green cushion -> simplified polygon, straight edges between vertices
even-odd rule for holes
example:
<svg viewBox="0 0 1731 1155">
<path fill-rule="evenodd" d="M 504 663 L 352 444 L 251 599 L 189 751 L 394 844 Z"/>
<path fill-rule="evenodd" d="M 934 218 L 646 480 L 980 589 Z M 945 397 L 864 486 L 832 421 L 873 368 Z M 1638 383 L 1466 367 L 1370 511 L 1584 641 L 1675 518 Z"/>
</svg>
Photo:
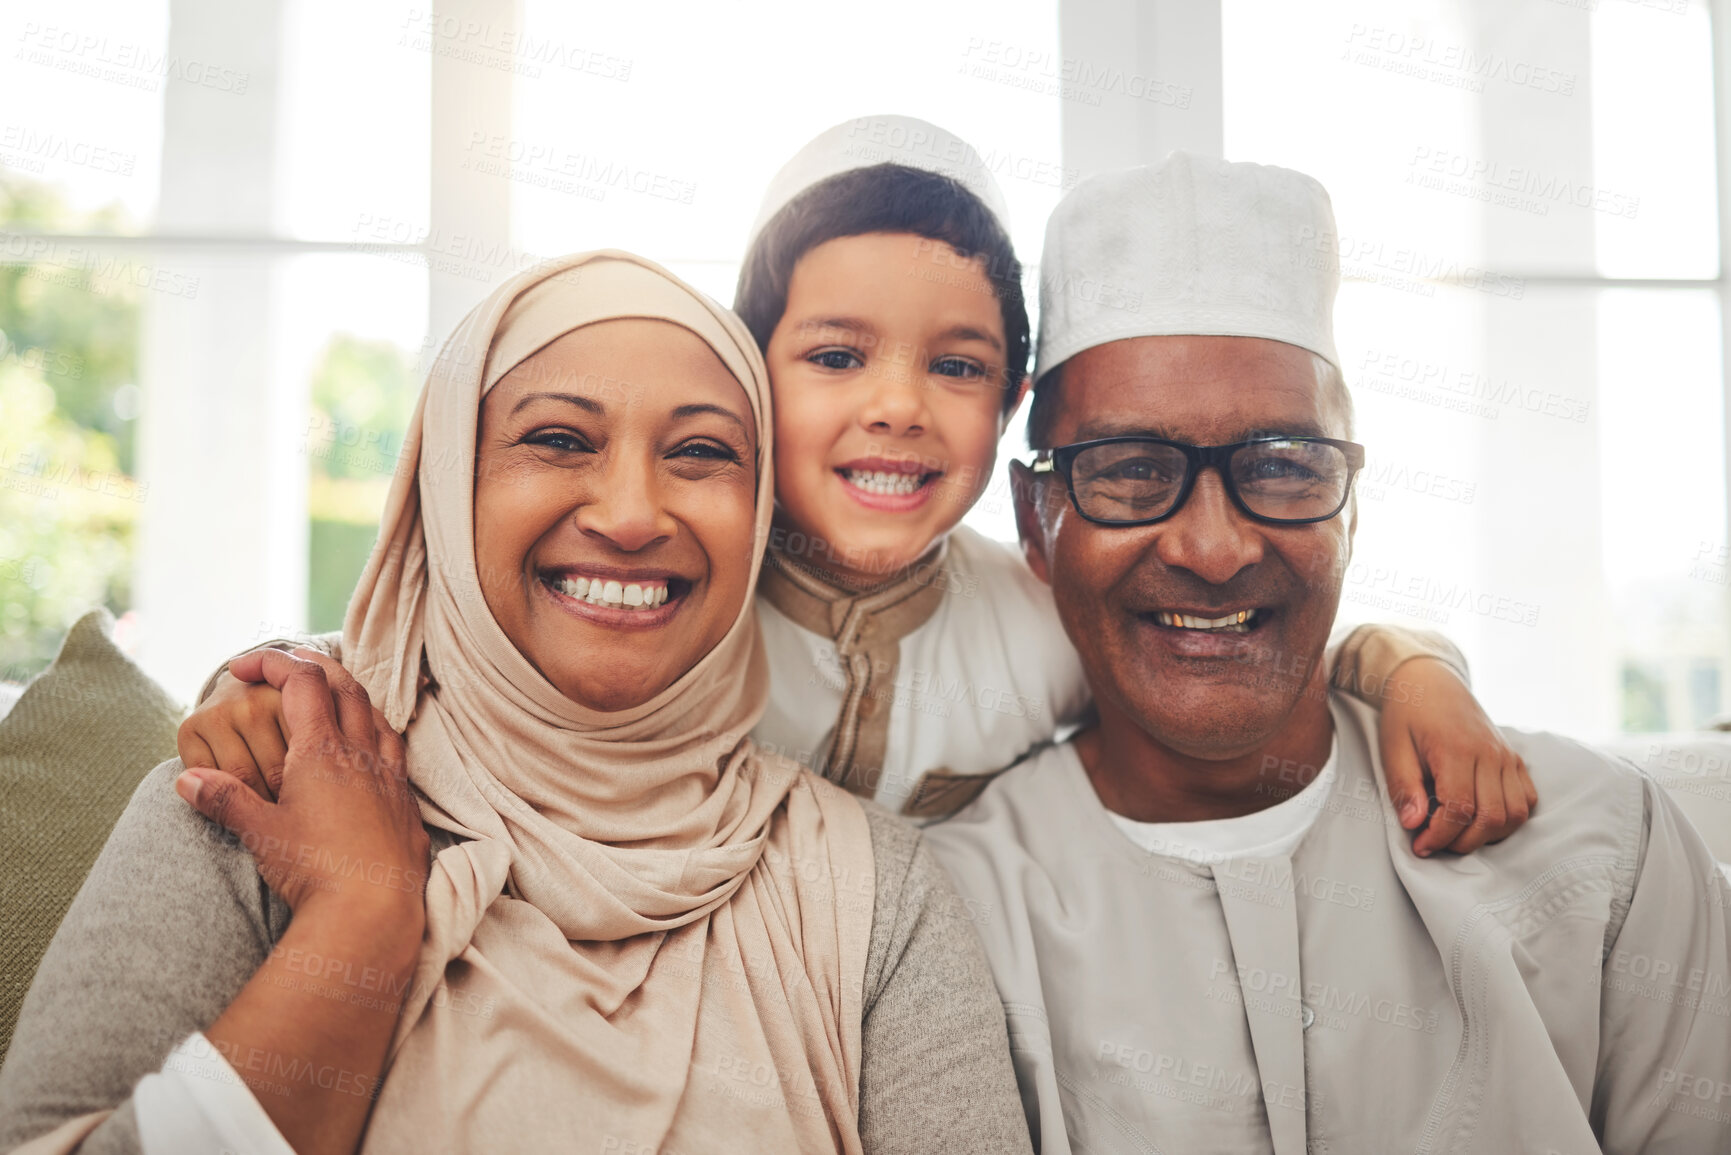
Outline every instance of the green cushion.
<svg viewBox="0 0 1731 1155">
<path fill-rule="evenodd" d="M 0 1057 L 9 1045 L 23 999 L 46 948 L 138 783 L 155 766 L 176 755 L 176 733 L 184 711 L 114 644 L 111 637 L 113 619 L 104 609 L 88 613 L 73 626 L 53 664 L 31 683 L 0 724 Z"/>
</svg>

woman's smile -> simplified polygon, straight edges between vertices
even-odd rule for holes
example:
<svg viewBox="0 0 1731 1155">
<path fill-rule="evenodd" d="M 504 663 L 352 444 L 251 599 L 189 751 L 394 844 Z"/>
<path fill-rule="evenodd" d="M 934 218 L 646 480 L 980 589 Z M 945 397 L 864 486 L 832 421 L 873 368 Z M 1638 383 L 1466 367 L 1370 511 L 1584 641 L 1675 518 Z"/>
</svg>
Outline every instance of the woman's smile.
<svg viewBox="0 0 1731 1155">
<path fill-rule="evenodd" d="M 651 629 L 666 625 L 678 614 L 694 584 L 690 581 L 665 572 L 633 572 L 615 567 L 579 565 L 540 570 L 537 588 L 561 611 L 595 624 L 626 629 Z"/>
</svg>

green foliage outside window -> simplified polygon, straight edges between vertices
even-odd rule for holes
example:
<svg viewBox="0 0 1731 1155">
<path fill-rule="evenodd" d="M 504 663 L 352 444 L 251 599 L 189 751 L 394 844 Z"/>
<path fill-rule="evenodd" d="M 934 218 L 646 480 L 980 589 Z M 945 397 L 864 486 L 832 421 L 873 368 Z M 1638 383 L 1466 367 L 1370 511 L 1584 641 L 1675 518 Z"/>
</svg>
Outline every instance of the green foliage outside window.
<svg viewBox="0 0 1731 1155">
<path fill-rule="evenodd" d="M 0 265 L 0 681 L 25 681 L 48 664 L 69 624 L 92 605 L 104 605 L 120 617 L 130 608 L 136 522 L 149 492 L 136 480 L 134 428 L 141 401 L 136 379 L 141 302 L 133 285 L 99 277 L 89 256 L 66 242 L 44 240 L 33 263 Z M 336 629 L 371 546 L 420 379 L 411 353 L 391 344 L 337 334 L 315 372 L 307 437 L 311 531 L 309 625 L 316 630 Z M 104 234 L 130 231 L 117 209 L 75 213 L 53 187 L 11 175 L 0 175 L 0 231 L 10 234 Z"/>
<path fill-rule="evenodd" d="M 410 354 L 393 344 L 339 334 L 333 337 L 315 373 L 312 385 L 312 418 L 308 424 L 309 508 L 311 517 L 308 628 L 319 633 L 340 628 L 344 609 L 373 544 L 389 483 L 402 449 L 402 435 L 417 395 L 419 380 Z"/>
<path fill-rule="evenodd" d="M 125 283 L 100 279 L 76 251 L 56 242 L 33 264 L 0 265 L 0 681 L 23 681 L 49 662 L 67 626 L 90 606 L 100 604 L 120 615 L 129 605 L 134 527 L 146 493 L 133 476 L 133 428 L 138 406 L 135 359 L 139 321 L 138 291 Z M 9 233 L 116 232 L 119 212 L 73 213 L 49 185 L 0 175 L 0 229 Z"/>
</svg>

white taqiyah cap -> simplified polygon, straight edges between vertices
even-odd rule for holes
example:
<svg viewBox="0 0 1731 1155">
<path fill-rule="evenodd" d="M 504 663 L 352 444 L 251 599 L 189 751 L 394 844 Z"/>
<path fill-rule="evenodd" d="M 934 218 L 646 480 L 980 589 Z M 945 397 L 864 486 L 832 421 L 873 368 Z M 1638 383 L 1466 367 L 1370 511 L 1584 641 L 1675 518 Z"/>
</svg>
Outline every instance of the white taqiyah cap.
<svg viewBox="0 0 1731 1155">
<path fill-rule="evenodd" d="M 1311 350 L 1339 367 L 1333 332 L 1333 308 L 1340 278 L 1334 219 L 1328 193 L 1316 179 L 1288 169 L 1173 152 L 1158 164 L 1101 174 L 1083 181 L 1059 203 L 1047 225 L 1041 268 L 1040 317 L 1035 379 L 1087 348 L 1127 338 L 1172 335 L 1216 335 L 1272 338 Z"/>
<path fill-rule="evenodd" d="M 951 177 L 979 197 L 1009 234 L 1009 221 L 1003 195 L 985 162 L 971 145 L 947 130 L 920 119 L 896 115 L 877 115 L 857 118 L 832 127 L 810 141 L 786 163 L 769 184 L 747 240 L 748 247 L 777 212 L 805 190 L 833 176 L 856 169 L 891 163 Z"/>
</svg>

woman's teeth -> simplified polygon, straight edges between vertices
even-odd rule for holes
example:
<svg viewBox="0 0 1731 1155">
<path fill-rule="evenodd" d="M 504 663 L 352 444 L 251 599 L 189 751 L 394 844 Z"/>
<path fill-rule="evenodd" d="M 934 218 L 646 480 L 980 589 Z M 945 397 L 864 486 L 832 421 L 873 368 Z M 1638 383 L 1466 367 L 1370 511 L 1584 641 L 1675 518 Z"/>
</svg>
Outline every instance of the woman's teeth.
<svg viewBox="0 0 1731 1155">
<path fill-rule="evenodd" d="M 852 485 L 868 492 L 880 494 L 907 495 L 918 491 L 925 482 L 925 475 L 920 473 L 850 470 L 842 470 L 844 477 Z"/>
<path fill-rule="evenodd" d="M 1158 624 L 1176 628 L 1199 630 L 1217 630 L 1240 633 L 1248 631 L 1250 622 L 1254 621 L 1258 612 L 1255 608 L 1235 612 L 1219 618 L 1210 619 L 1172 612 L 1163 611 L 1156 613 L 1155 618 Z"/>
<path fill-rule="evenodd" d="M 654 608 L 666 602 L 669 595 L 666 583 L 622 583 L 616 580 L 590 579 L 581 577 L 571 578 L 556 579 L 551 584 L 556 591 L 567 596 L 593 604 L 634 609 Z"/>
</svg>

